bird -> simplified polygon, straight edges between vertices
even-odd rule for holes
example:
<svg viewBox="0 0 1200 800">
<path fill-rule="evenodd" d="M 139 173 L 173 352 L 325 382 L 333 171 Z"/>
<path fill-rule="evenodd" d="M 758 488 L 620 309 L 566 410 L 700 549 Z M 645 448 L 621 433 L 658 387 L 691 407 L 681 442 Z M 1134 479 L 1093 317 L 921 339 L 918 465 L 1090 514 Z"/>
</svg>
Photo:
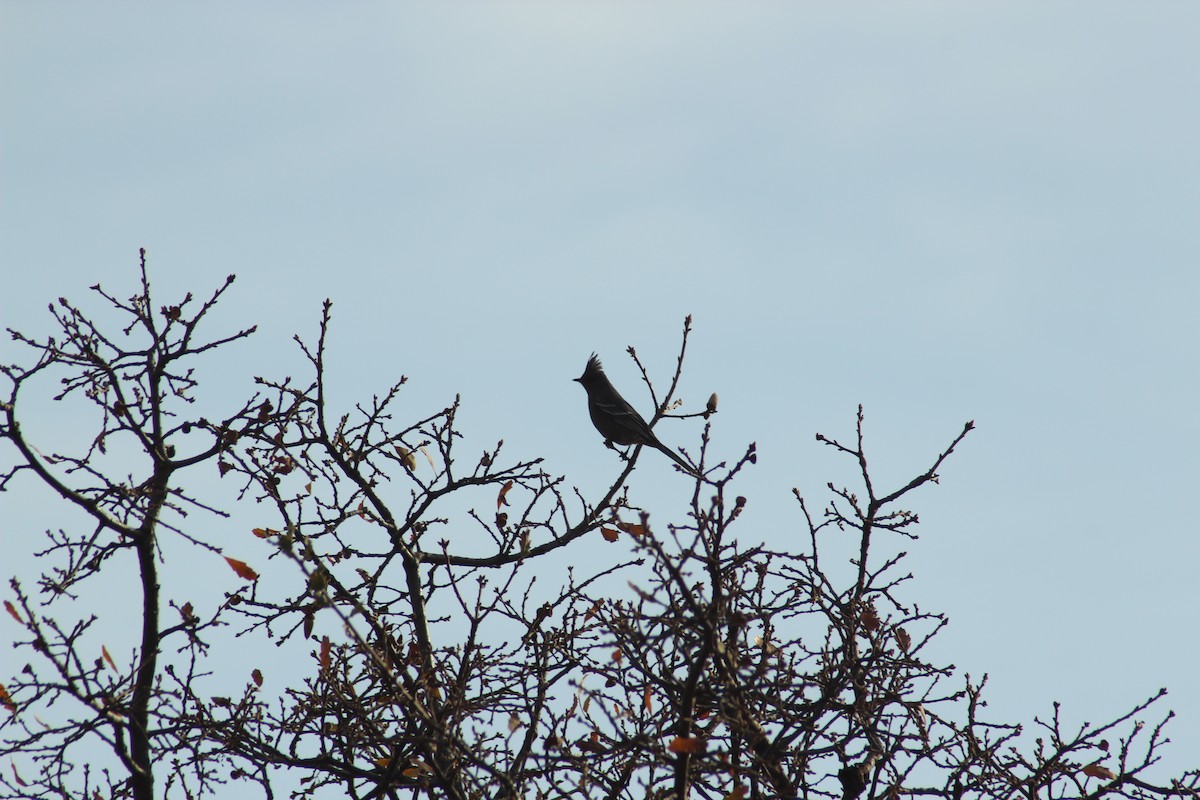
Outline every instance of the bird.
<svg viewBox="0 0 1200 800">
<path fill-rule="evenodd" d="M 657 438 L 643 418 L 620 394 L 608 379 L 597 355 L 593 353 L 589 359 L 582 376 L 573 380 L 580 383 L 587 392 L 589 414 L 594 425 L 609 445 L 613 443 L 624 445 L 647 445 L 664 453 L 689 474 L 696 475 L 696 470 Z"/>
</svg>

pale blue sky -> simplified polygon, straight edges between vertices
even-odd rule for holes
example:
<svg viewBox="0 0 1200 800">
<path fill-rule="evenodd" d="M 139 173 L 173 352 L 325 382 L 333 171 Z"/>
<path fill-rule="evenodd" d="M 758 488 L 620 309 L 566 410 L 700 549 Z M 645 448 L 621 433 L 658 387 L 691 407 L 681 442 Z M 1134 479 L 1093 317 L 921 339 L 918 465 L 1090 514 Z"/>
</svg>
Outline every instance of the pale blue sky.
<svg viewBox="0 0 1200 800">
<path fill-rule="evenodd" d="M 363 397 L 407 373 L 414 416 L 462 394 L 468 443 L 481 448 L 502 437 L 515 456 L 545 455 L 549 468 L 594 493 L 617 469 L 589 423 L 576 377 L 594 349 L 637 406 L 649 410 L 622 349 L 633 343 L 659 377 L 671 367 L 684 314 L 696 315 L 683 396 L 694 406 L 720 392 L 716 448 L 733 458 L 753 439 L 762 457 L 743 487 L 752 504 L 741 538 L 803 546 L 791 486 L 820 501 L 825 481 L 850 474 L 812 435 L 851 436 L 856 403 L 864 403 L 877 477 L 889 485 L 922 470 L 968 418 L 979 425 L 933 487 L 912 501 L 926 526 L 912 553 L 912 599 L 952 616 L 940 652 L 966 672 L 991 672 L 992 712 L 1005 721 L 1027 721 L 1061 698 L 1069 718 L 1101 721 L 1166 685 L 1174 708 L 1172 767 L 1193 766 L 1200 739 L 1200 682 L 1196 680 L 1200 545 L 1192 507 L 1200 477 L 1196 300 L 1200 293 L 1200 4 L 1007 2 L 636 4 L 617 3 L 188 5 L 9 3 L 0 6 L 0 322 L 32 332 L 47 331 L 46 303 L 62 294 L 81 302 L 95 281 L 124 296 L 134 288 L 137 247 L 147 246 L 158 293 L 209 292 L 229 272 L 240 278 L 220 313 L 225 327 L 259 323 L 261 333 L 214 377 L 230 398 L 247 391 L 251 374 L 299 373 L 290 335 L 314 333 L 323 297 L 335 300 L 334 363 L 344 400 Z M 674 509 L 688 487 L 653 453 L 634 476 L 643 503 Z M 0 497 L 20 543 L 45 524 L 29 497 Z M 660 429 L 668 442 L 696 448 L 697 429 L 680 422 Z"/>
</svg>

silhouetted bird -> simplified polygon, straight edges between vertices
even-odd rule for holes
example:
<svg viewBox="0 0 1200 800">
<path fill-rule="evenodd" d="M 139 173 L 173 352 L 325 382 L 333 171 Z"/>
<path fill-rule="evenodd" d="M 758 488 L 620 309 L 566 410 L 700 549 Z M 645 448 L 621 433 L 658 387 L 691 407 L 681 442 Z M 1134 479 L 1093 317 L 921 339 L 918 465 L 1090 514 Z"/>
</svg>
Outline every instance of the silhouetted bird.
<svg viewBox="0 0 1200 800">
<path fill-rule="evenodd" d="M 674 452 L 660 442 L 645 421 L 631 405 L 621 396 L 608 379 L 597 356 L 592 354 L 581 377 L 576 379 L 587 390 L 589 414 L 594 425 L 608 442 L 624 445 L 647 445 L 659 450 L 668 456 L 689 474 L 696 475 L 696 470 Z"/>
</svg>

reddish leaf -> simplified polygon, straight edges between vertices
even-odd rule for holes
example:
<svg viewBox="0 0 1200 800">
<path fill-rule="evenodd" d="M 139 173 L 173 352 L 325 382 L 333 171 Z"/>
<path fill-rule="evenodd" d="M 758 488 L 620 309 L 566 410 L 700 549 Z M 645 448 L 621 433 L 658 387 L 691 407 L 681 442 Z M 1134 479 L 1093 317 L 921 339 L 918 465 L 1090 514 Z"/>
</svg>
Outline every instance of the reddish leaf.
<svg viewBox="0 0 1200 800">
<path fill-rule="evenodd" d="M 743 800 L 749 791 L 745 785 L 740 785 L 735 787 L 725 796 L 725 800 Z"/>
<path fill-rule="evenodd" d="M 4 603 L 4 607 L 13 618 L 19 623 L 24 623 L 18 612 L 11 602 L 6 600 Z"/>
<path fill-rule="evenodd" d="M 323 670 L 328 670 L 331 663 L 331 643 L 328 636 L 322 638 L 320 649 L 320 665 Z"/>
<path fill-rule="evenodd" d="M 867 632 L 872 632 L 878 629 L 881 623 L 879 616 L 873 606 L 868 605 L 863 608 L 860 619 L 863 627 Z"/>
<path fill-rule="evenodd" d="M 651 699 L 652 695 L 652 689 L 650 685 L 646 685 L 644 692 L 643 704 L 645 711 L 651 711 L 652 709 Z"/>
<path fill-rule="evenodd" d="M 604 539 L 609 542 L 614 542 L 618 541 L 619 535 L 619 531 L 613 528 L 601 527 L 601 533 Z"/>
<path fill-rule="evenodd" d="M 28 785 L 21 777 L 17 771 L 15 764 L 15 760 L 10 757 L 10 763 L 11 767 L 14 777 L 15 782 L 21 786 L 26 786 Z"/>
<path fill-rule="evenodd" d="M 117 672 L 117 668 L 109 652 L 106 647 L 102 645 L 102 654 L 103 658 L 114 672 Z"/>
<path fill-rule="evenodd" d="M 682 754 L 703 752 L 705 748 L 704 740 L 693 737 L 676 737 L 668 744 L 668 749 L 672 752 Z"/>
<path fill-rule="evenodd" d="M 580 748 L 585 751 L 599 754 L 603 754 L 606 750 L 605 746 L 599 742 L 599 732 L 594 732 L 586 739 L 582 740 L 577 743 Z"/>
<path fill-rule="evenodd" d="M 257 687 L 261 688 L 263 681 L 263 675 L 259 669 L 256 668 L 252 671 L 251 676 L 253 681 Z"/>
<path fill-rule="evenodd" d="M 2 706 L 11 712 L 16 712 L 17 706 L 4 686 L 0 683 L 0 706 Z"/>
<path fill-rule="evenodd" d="M 497 501 L 497 509 L 507 504 L 506 494 L 512 489 L 514 483 L 511 479 L 503 485 L 498 494 Z"/>
<path fill-rule="evenodd" d="M 617 522 L 616 526 L 620 529 L 634 536 L 640 537 L 647 533 L 647 527 L 643 525 L 639 524 L 621 522 Z"/>
<path fill-rule="evenodd" d="M 224 557 L 232 570 L 240 577 L 249 581 L 256 581 L 259 576 L 256 572 L 243 561 L 227 557 Z"/>
<path fill-rule="evenodd" d="M 259 538 L 266 538 L 278 532 L 271 529 L 261 528 L 255 528 L 251 530 L 254 535 Z"/>
</svg>

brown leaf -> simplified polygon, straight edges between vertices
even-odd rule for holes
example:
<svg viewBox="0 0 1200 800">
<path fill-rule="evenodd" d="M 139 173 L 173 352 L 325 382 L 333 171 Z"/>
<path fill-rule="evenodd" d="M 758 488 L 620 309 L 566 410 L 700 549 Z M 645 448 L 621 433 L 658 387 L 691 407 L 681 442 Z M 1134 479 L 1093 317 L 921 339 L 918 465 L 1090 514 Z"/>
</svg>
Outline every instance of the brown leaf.
<svg viewBox="0 0 1200 800">
<path fill-rule="evenodd" d="M 7 690 L 1 683 L 0 685 L 0 706 L 2 706 L 11 712 L 16 712 L 17 707 Z"/>
<path fill-rule="evenodd" d="M 907 632 L 902 628 L 896 628 L 894 633 L 897 643 L 903 652 L 908 653 L 911 646 L 911 638 Z"/>
<path fill-rule="evenodd" d="M 274 534 L 278 533 L 278 531 L 264 528 L 253 528 L 252 533 L 259 538 L 266 538 Z"/>
<path fill-rule="evenodd" d="M 647 532 L 647 527 L 643 525 L 639 524 L 621 522 L 617 522 L 616 525 L 619 529 L 631 535 L 639 537 L 645 535 Z"/>
<path fill-rule="evenodd" d="M 603 754 L 606 750 L 605 746 L 599 742 L 599 732 L 593 732 L 588 739 L 581 740 L 577 743 L 581 750 L 599 754 Z"/>
<path fill-rule="evenodd" d="M 193 612 L 193 607 L 191 603 L 187 602 L 178 609 L 182 619 L 186 623 L 192 623 L 196 618 Z"/>
<path fill-rule="evenodd" d="M 613 528 L 601 527 L 601 533 L 604 539 L 610 543 L 618 541 L 619 535 L 619 531 Z"/>
<path fill-rule="evenodd" d="M 673 739 L 668 746 L 668 751 L 681 754 L 705 752 L 705 742 L 701 738 L 680 736 Z"/>
<path fill-rule="evenodd" d="M 1102 766 L 1098 763 L 1094 763 L 1083 767 L 1082 772 L 1088 776 L 1103 780 L 1113 780 L 1118 776 L 1111 770 Z"/>
<path fill-rule="evenodd" d="M 725 800 L 743 800 L 749 791 L 745 785 L 738 785 L 731 790 L 725 797 Z"/>
<path fill-rule="evenodd" d="M 417 463 L 415 456 L 408 448 L 401 445 L 396 445 L 394 449 L 396 454 L 400 459 L 405 468 L 411 472 L 415 471 Z"/>
<path fill-rule="evenodd" d="M 331 663 L 331 643 L 328 636 L 322 638 L 320 649 L 320 655 L 319 659 L 322 670 L 329 670 Z"/>
<path fill-rule="evenodd" d="M 311 612 L 307 612 L 304 614 L 303 627 L 303 632 L 306 639 L 311 638 L 315 619 L 315 615 Z"/>
<path fill-rule="evenodd" d="M 644 692 L 643 703 L 644 708 L 647 712 L 652 710 L 652 705 L 651 701 L 652 695 L 652 687 L 648 684 L 645 688 Z"/>
<path fill-rule="evenodd" d="M 114 672 L 118 671 L 114 661 L 106 647 L 102 645 L 102 656 L 109 666 Z"/>
<path fill-rule="evenodd" d="M 864 631 L 872 632 L 878 629 L 881 623 L 880 619 L 874 607 L 869 604 L 863 608 L 860 618 Z"/>
<path fill-rule="evenodd" d="M 263 677 L 262 672 L 256 668 L 252 671 L 251 676 L 253 681 L 257 687 L 261 688 L 263 681 Z"/>
<path fill-rule="evenodd" d="M 232 570 L 240 577 L 249 581 L 256 581 L 259 576 L 253 569 L 244 562 L 240 560 L 227 557 L 224 557 Z"/>
<path fill-rule="evenodd" d="M 23 620 L 14 606 L 11 602 L 6 600 L 3 605 L 9 614 L 19 623 L 23 624 Z"/>
<path fill-rule="evenodd" d="M 514 732 L 521 727 L 521 720 L 516 714 L 512 714 L 508 723 L 508 729 L 510 733 Z"/>
<path fill-rule="evenodd" d="M 499 491 L 497 499 L 497 509 L 507 504 L 506 494 L 513 488 L 514 481 L 510 480 L 503 485 Z"/>
<path fill-rule="evenodd" d="M 233 468 L 232 465 L 224 461 L 218 461 L 217 464 L 220 476 L 224 477 L 223 476 Z"/>
<path fill-rule="evenodd" d="M 16 767 L 14 758 L 10 757 L 10 764 L 14 777 L 14 781 L 20 786 L 26 786 L 28 785 L 22 778 L 19 774 Z"/>
</svg>

